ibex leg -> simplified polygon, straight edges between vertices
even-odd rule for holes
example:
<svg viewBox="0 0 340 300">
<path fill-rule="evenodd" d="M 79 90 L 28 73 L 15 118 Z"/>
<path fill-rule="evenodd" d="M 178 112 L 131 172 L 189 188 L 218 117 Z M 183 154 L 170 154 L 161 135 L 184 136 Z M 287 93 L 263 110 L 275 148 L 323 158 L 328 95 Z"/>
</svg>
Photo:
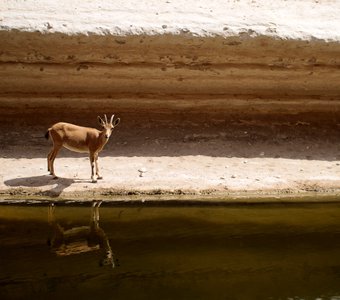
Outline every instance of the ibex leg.
<svg viewBox="0 0 340 300">
<path fill-rule="evenodd" d="M 58 178 L 55 174 L 54 169 L 54 161 L 58 153 L 61 148 L 61 146 L 54 146 L 54 147 L 48 156 L 49 164 L 49 168 L 50 174 L 54 176 L 55 179 Z"/>
<path fill-rule="evenodd" d="M 50 164 L 52 155 L 54 148 L 52 148 L 47 157 L 47 163 L 48 173 L 49 171 L 51 175 L 53 174 L 50 172 L 51 170 Z"/>
<path fill-rule="evenodd" d="M 95 162 L 95 155 L 94 153 L 90 153 L 90 157 L 91 171 L 91 179 L 93 183 L 96 183 L 97 181 L 95 178 L 94 174 Z"/>
<path fill-rule="evenodd" d="M 103 179 L 103 178 L 99 173 L 98 157 L 98 153 L 96 153 L 95 156 L 95 163 L 96 171 L 97 179 Z"/>
</svg>

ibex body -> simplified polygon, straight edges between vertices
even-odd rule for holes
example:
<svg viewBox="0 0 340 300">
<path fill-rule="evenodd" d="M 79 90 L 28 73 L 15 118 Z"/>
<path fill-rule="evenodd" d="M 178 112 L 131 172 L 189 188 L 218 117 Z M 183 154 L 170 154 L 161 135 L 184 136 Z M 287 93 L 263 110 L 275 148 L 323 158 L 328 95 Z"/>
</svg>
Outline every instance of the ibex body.
<svg viewBox="0 0 340 300">
<path fill-rule="evenodd" d="M 91 166 L 91 176 L 92 182 L 97 182 L 97 179 L 102 179 L 99 173 L 98 160 L 98 154 L 103 148 L 108 141 L 113 129 L 119 124 L 120 120 L 118 117 L 113 123 L 114 114 L 111 118 L 109 123 L 105 114 L 105 121 L 98 116 L 98 120 L 103 129 L 101 131 L 94 128 L 83 127 L 68 123 L 60 122 L 55 124 L 47 130 L 45 137 L 48 139 L 50 136 L 53 142 L 53 147 L 47 157 L 48 167 L 50 174 L 57 178 L 54 171 L 54 161 L 61 148 L 64 147 L 72 151 L 89 153 Z M 96 174 L 97 178 L 95 178 L 94 169 L 96 167 Z"/>
</svg>

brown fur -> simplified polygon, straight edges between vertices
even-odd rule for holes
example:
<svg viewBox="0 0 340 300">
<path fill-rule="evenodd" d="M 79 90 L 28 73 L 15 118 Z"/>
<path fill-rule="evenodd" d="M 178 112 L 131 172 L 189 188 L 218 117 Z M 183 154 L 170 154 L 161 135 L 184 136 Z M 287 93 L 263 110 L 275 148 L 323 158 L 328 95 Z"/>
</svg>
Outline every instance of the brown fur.
<svg viewBox="0 0 340 300">
<path fill-rule="evenodd" d="M 89 153 L 91 166 L 91 177 L 93 183 L 102 178 L 99 173 L 98 162 L 98 154 L 103 148 L 108 141 L 114 127 L 118 125 L 120 121 L 119 117 L 112 123 L 114 115 L 112 115 L 109 123 L 105 114 L 105 121 L 99 117 L 98 118 L 99 123 L 103 128 L 102 132 L 94 128 L 83 127 L 68 123 L 61 122 L 57 123 L 50 127 L 45 135 L 46 138 L 51 137 L 53 143 L 53 147 L 47 157 L 48 165 L 48 170 L 50 174 L 57 178 L 54 171 L 54 161 L 61 148 L 64 147 L 72 151 Z M 96 168 L 97 180 L 94 176 L 94 165 Z"/>
</svg>

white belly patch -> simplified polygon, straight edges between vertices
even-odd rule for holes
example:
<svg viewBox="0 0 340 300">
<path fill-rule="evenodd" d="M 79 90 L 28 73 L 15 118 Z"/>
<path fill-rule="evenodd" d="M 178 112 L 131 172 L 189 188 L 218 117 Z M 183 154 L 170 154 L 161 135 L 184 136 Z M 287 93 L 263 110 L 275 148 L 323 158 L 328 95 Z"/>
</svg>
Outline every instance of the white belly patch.
<svg viewBox="0 0 340 300">
<path fill-rule="evenodd" d="M 83 153 L 88 153 L 89 151 L 87 147 L 82 147 L 82 148 L 71 146 L 73 145 L 63 144 L 63 146 L 69 150 L 76 152 Z"/>
</svg>

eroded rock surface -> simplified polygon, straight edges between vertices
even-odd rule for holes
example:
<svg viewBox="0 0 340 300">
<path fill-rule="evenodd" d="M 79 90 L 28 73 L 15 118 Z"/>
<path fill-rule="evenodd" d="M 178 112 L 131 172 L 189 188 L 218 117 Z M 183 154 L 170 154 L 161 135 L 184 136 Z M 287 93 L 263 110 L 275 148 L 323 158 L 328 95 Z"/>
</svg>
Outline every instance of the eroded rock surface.
<svg viewBox="0 0 340 300">
<path fill-rule="evenodd" d="M 337 193 L 340 185 L 339 155 L 340 99 L 340 4 L 332 1 L 179 1 L 79 1 L 60 1 L 56 4 L 40 0 L 36 1 L 4 1 L 0 11 L 0 125 L 3 133 L 1 137 L 4 165 L 17 165 L 19 158 L 35 158 L 38 164 L 44 164 L 45 143 L 37 136 L 53 123 L 61 120 L 96 127 L 95 121 L 98 114 L 115 112 L 121 117 L 122 123 L 117 131 L 117 143 L 105 152 L 108 157 L 120 156 L 116 163 L 125 165 L 127 169 L 104 184 L 100 188 L 127 191 L 149 188 L 153 192 L 187 189 L 194 193 L 204 190 L 221 193 L 264 190 L 280 191 L 291 190 L 323 190 Z M 142 181 L 136 181 L 139 167 L 147 167 L 148 173 Z M 81 191 L 86 199 L 87 185 L 75 184 L 75 192 Z M 2 182 L 12 182 L 13 172 L 1 174 Z M 233 165 L 232 171 L 222 172 L 221 165 Z M 6 193 L 14 187 L 3 183 L 2 188 Z M 155 160 L 159 163 L 158 169 L 162 176 L 152 167 Z M 141 161 L 131 163 L 130 157 L 139 157 Z M 261 174 L 257 175 L 259 159 L 261 163 Z M 35 182 L 27 187 L 36 189 Z M 76 176 L 66 172 L 65 177 Z"/>
</svg>

